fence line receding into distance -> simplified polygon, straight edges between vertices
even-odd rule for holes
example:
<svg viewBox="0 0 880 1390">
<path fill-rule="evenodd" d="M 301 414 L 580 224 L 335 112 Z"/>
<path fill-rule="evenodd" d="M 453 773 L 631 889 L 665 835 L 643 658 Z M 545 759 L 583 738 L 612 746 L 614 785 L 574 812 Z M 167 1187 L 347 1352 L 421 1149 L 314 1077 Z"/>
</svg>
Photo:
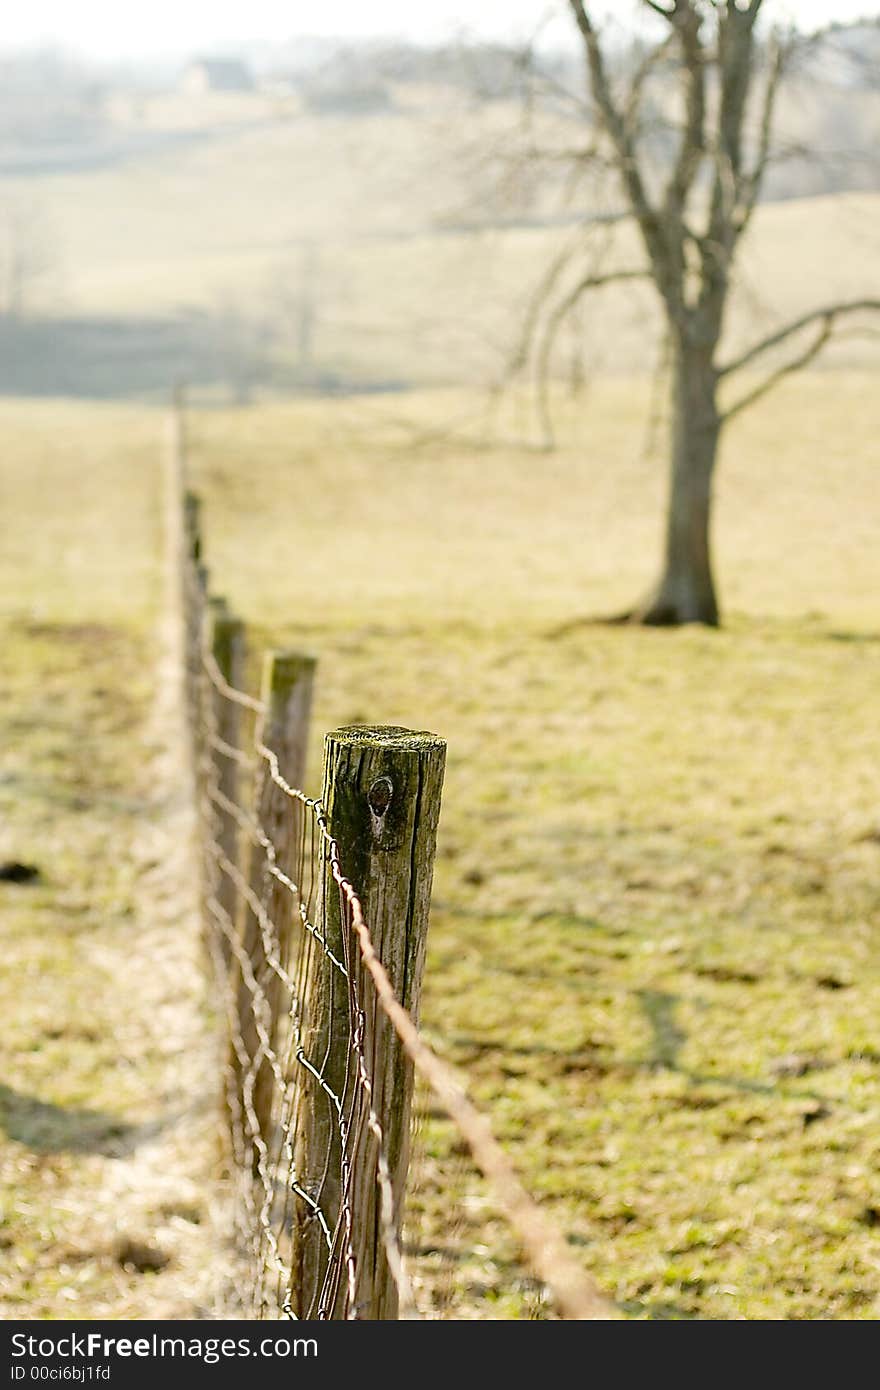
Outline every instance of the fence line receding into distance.
<svg viewBox="0 0 880 1390">
<path fill-rule="evenodd" d="M 203 555 L 199 498 L 186 488 L 183 414 L 177 409 L 169 421 L 169 532 L 172 562 L 180 569 L 185 690 L 198 816 L 203 926 L 216 1000 L 227 1040 L 222 1095 L 228 1126 L 239 1228 L 253 1282 L 246 1300 L 256 1318 L 385 1319 L 418 1315 L 401 1238 L 410 1144 L 414 1072 L 457 1128 L 532 1269 L 563 1317 L 607 1320 L 615 1311 L 573 1260 L 561 1235 L 524 1189 L 484 1115 L 470 1101 L 455 1074 L 428 1045 L 417 1028 L 435 843 L 446 747 L 437 736 L 384 726 L 343 728 L 325 736 L 322 797 L 314 798 L 302 791 L 315 661 L 301 652 L 266 653 L 259 697 L 244 690 L 245 631 L 224 600 L 211 595 Z"/>
</svg>

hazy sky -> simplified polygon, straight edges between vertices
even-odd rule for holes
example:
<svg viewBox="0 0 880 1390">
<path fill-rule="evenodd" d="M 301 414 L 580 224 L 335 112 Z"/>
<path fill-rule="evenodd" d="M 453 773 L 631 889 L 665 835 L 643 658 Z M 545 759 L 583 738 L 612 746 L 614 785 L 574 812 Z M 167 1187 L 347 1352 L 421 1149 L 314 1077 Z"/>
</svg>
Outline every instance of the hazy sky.
<svg viewBox="0 0 880 1390">
<path fill-rule="evenodd" d="M 20 5 L 5 5 L 0 24 L 0 44 L 20 46 L 47 41 L 59 42 L 99 58 L 198 49 L 233 39 L 281 39 L 305 33 L 355 37 L 371 34 L 397 34 L 419 39 L 441 37 L 462 29 L 483 35 L 504 38 L 528 32 L 543 13 L 555 7 L 546 0 L 383 0 L 151 0 L 135 5 L 120 4 L 118 0 L 34 0 Z M 814 27 L 833 18 L 843 20 L 879 10 L 878 0 L 772 0 L 766 10 L 784 11 L 804 27 Z M 600 0 L 595 9 L 619 12 L 629 7 L 624 3 Z"/>
</svg>

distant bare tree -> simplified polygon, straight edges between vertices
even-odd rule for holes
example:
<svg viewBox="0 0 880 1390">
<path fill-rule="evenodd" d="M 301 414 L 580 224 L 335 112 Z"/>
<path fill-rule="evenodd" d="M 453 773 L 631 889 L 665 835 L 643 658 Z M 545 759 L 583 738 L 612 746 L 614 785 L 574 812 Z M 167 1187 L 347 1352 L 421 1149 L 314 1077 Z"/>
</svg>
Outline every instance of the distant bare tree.
<svg viewBox="0 0 880 1390">
<path fill-rule="evenodd" d="M 219 296 L 214 306 L 203 318 L 202 331 L 207 333 L 212 363 L 216 379 L 226 385 L 235 404 L 242 406 L 252 403 L 256 388 L 268 380 L 271 370 L 269 347 L 269 329 L 265 318 L 249 302 L 224 292 Z"/>
<path fill-rule="evenodd" d="M 49 230 L 38 207 L 27 200 L 8 198 L 0 203 L 0 317 L 19 321 L 34 310 L 49 273 L 55 269 L 56 257 Z"/>
<path fill-rule="evenodd" d="M 319 320 L 319 307 L 324 293 L 322 264 L 319 245 L 314 239 L 302 242 L 297 262 L 280 267 L 273 273 L 270 294 L 273 310 L 274 332 L 286 356 L 290 358 L 296 378 L 302 383 L 308 382 L 315 369 L 315 343 Z"/>
<path fill-rule="evenodd" d="M 786 376 L 816 358 L 842 317 L 880 308 L 880 300 L 869 298 L 821 305 L 755 342 L 730 360 L 718 360 L 739 245 L 752 217 L 771 160 L 775 102 L 795 40 L 779 30 L 760 43 L 755 31 L 763 0 L 639 0 L 655 18 L 656 37 L 644 42 L 626 71 L 600 31 L 588 0 L 567 0 L 583 47 L 591 118 L 590 141 L 580 158 L 611 173 L 623 197 L 624 216 L 635 223 L 643 256 L 630 266 L 593 261 L 571 288 L 561 288 L 572 257 L 567 250 L 548 268 L 529 311 L 520 355 L 537 354 L 539 374 L 547 373 L 555 335 L 584 296 L 609 284 L 646 279 L 658 295 L 669 345 L 671 396 L 670 484 L 662 572 L 648 596 L 622 618 L 651 625 L 718 624 L 719 612 L 710 547 L 711 494 L 723 425 Z M 749 377 L 733 402 L 722 409 L 719 388 L 769 364 L 760 382 Z M 660 73 L 665 83 L 664 100 L 658 104 L 649 85 Z"/>
<path fill-rule="evenodd" d="M 258 387 L 277 386 L 285 381 L 288 387 L 310 388 L 320 381 L 321 374 L 316 358 L 315 343 L 326 280 L 317 243 L 304 240 L 296 259 L 273 267 L 264 287 L 248 295 L 220 294 L 211 309 L 202 317 L 201 330 L 210 347 L 210 356 L 216 379 L 227 386 L 236 405 L 250 404 Z"/>
</svg>

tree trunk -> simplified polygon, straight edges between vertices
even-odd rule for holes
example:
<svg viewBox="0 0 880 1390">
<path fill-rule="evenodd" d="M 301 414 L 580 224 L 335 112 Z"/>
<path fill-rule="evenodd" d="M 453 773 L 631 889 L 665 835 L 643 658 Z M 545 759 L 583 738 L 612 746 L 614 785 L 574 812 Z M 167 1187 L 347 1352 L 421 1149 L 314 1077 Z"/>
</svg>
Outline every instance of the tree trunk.
<svg viewBox="0 0 880 1390">
<path fill-rule="evenodd" d="M 673 362 L 670 495 L 667 516 L 664 564 L 660 581 L 647 600 L 630 616 L 632 621 L 650 625 L 676 625 L 694 622 L 717 627 L 719 614 L 711 563 L 710 528 L 713 477 L 721 424 L 717 404 L 717 380 L 711 349 L 684 342 L 676 345 Z"/>
</svg>

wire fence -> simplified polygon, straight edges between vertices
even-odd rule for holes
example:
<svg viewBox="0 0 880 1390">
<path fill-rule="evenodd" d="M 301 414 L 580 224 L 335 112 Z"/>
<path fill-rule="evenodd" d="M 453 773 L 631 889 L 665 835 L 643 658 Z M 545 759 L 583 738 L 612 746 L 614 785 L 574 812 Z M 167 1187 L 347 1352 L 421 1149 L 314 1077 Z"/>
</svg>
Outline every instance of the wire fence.
<svg viewBox="0 0 880 1390">
<path fill-rule="evenodd" d="M 436 736 L 380 727 L 337 730 L 326 738 L 322 798 L 302 791 L 315 661 L 299 652 L 267 655 L 259 698 L 244 690 L 245 631 L 223 600 L 212 597 L 203 561 L 199 500 L 184 488 L 183 420 L 178 411 L 172 419 L 169 501 L 171 546 L 180 573 L 185 689 L 197 805 L 204 936 L 227 1047 L 221 1096 L 228 1124 L 238 1235 L 250 1276 L 243 1302 L 252 1316 L 264 1318 L 353 1319 L 421 1316 L 401 1233 L 411 1148 L 414 1075 L 432 1104 L 448 1116 L 485 1180 L 533 1274 L 560 1317 L 613 1318 L 614 1310 L 572 1258 L 561 1235 L 523 1188 L 504 1150 L 448 1065 L 427 1045 L 417 1023 L 445 745 Z"/>
</svg>

